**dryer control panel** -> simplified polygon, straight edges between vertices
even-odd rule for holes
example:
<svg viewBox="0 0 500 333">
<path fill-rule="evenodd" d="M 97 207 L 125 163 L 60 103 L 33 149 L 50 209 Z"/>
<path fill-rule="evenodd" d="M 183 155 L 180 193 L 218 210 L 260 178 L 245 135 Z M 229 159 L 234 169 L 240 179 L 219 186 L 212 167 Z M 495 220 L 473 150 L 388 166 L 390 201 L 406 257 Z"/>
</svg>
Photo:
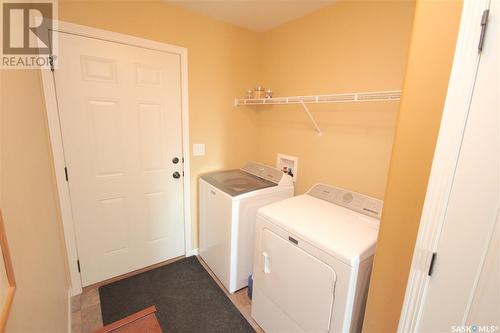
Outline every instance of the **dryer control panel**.
<svg viewBox="0 0 500 333">
<path fill-rule="evenodd" d="M 383 205 L 383 201 L 355 192 L 341 188 L 323 184 L 317 184 L 310 189 L 307 194 L 319 199 L 327 201 L 332 203 L 352 210 L 368 216 L 380 219 Z"/>
</svg>

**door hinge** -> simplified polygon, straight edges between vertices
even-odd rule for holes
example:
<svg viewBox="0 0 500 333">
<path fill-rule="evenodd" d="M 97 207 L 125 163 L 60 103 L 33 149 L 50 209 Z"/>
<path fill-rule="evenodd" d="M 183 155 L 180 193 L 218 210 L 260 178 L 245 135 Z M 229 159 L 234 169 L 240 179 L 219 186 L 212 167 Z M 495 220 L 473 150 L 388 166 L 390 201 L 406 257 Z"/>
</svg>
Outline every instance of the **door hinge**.
<svg viewBox="0 0 500 333">
<path fill-rule="evenodd" d="M 435 261 L 437 254 L 435 251 L 432 255 L 432 256 L 428 272 L 428 276 L 431 276 L 432 275 L 435 262 Z"/>
<path fill-rule="evenodd" d="M 54 59 L 53 55 L 50 55 L 49 58 L 50 69 L 53 73 L 54 71 Z"/>
<path fill-rule="evenodd" d="M 81 261 L 77 260 L 77 265 L 79 274 L 81 271 L 80 262 Z"/>
<path fill-rule="evenodd" d="M 68 183 L 69 179 L 67 167 L 64 167 L 65 177 L 65 178 Z"/>
<path fill-rule="evenodd" d="M 487 9 L 483 11 L 483 12 L 481 20 L 481 29 L 479 42 L 478 47 L 478 52 L 481 53 L 483 49 L 485 36 L 488 23 L 489 11 L 489 9 Z"/>
</svg>

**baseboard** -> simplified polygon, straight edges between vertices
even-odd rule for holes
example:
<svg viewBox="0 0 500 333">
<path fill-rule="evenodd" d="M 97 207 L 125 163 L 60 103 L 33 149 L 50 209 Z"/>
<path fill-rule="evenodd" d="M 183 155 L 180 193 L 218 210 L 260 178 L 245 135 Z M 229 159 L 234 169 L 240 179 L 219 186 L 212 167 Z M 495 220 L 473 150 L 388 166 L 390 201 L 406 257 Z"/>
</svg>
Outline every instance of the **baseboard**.
<svg viewBox="0 0 500 333">
<path fill-rule="evenodd" d="M 68 320 L 67 318 L 68 324 L 68 333 L 72 333 L 72 312 L 71 301 L 72 295 L 71 288 L 69 288 L 68 291 L 68 312 Z"/>
<path fill-rule="evenodd" d="M 187 256 L 197 256 L 199 253 L 198 248 L 194 249 L 193 248 Z"/>
<path fill-rule="evenodd" d="M 71 295 L 72 296 L 76 296 L 82 294 L 83 290 L 82 286 L 75 287 L 75 289 L 72 285 L 72 287 L 70 287 L 69 291 Z"/>
</svg>

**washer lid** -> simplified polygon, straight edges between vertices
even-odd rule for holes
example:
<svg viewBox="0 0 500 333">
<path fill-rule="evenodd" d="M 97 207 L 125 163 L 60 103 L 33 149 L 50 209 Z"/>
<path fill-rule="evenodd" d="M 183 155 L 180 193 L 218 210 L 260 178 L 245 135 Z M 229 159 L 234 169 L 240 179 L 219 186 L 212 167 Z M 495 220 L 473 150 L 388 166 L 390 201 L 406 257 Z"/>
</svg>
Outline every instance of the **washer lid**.
<svg viewBox="0 0 500 333">
<path fill-rule="evenodd" d="M 242 170 L 237 169 L 233 170 L 219 171 L 206 174 L 201 176 L 202 179 L 226 193 L 232 196 L 235 196 L 260 189 L 276 186 L 277 184 L 267 180 L 260 178 Z"/>
<path fill-rule="evenodd" d="M 304 194 L 259 208 L 258 215 L 292 233 L 333 256 L 350 266 L 356 266 L 360 262 L 374 254 L 378 231 L 379 220 L 330 202 L 312 196 L 308 194 Z"/>
</svg>

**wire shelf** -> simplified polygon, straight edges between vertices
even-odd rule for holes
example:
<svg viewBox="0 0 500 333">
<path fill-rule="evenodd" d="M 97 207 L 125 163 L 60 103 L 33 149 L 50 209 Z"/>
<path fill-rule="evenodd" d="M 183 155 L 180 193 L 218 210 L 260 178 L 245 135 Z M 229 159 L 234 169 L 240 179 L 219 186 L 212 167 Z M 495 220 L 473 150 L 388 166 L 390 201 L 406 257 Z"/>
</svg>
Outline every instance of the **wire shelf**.
<svg viewBox="0 0 500 333">
<path fill-rule="evenodd" d="M 333 103 L 369 102 L 390 101 L 399 101 L 401 96 L 401 90 L 395 90 L 393 91 L 364 92 L 354 93 L 348 93 L 325 95 L 299 96 L 266 98 L 256 99 L 235 99 L 235 106 L 252 105 L 274 105 L 297 104 L 301 104 L 305 113 L 307 114 L 313 125 L 319 137 L 322 136 L 323 133 L 306 104 Z"/>
<path fill-rule="evenodd" d="M 272 105 L 295 104 L 310 103 L 314 104 L 321 103 L 338 103 L 361 102 L 390 101 L 399 101 L 401 96 L 401 90 L 395 90 L 393 91 L 363 92 L 355 93 L 348 93 L 325 95 L 296 96 L 286 97 L 279 97 L 255 99 L 235 99 L 235 106 L 250 105 Z"/>
</svg>

